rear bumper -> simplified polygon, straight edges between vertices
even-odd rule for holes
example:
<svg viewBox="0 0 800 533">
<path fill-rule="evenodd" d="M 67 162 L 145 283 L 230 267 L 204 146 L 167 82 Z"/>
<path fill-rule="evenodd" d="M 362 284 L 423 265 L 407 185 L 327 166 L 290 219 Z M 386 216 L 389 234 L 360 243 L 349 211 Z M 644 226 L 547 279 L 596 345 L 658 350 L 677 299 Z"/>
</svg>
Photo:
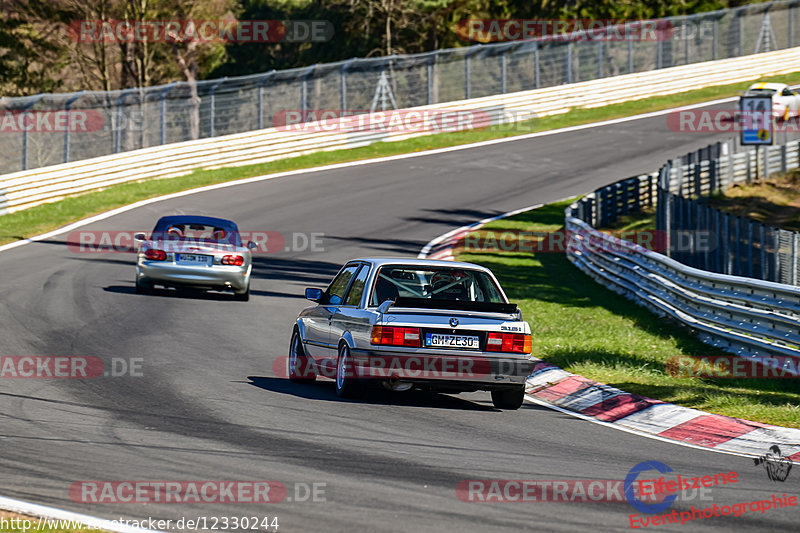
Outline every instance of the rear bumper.
<svg viewBox="0 0 800 533">
<path fill-rule="evenodd" d="M 394 380 L 418 384 L 426 384 L 445 389 L 480 390 L 500 389 L 524 385 L 528 376 L 532 373 L 535 363 L 528 357 L 516 357 L 505 354 L 500 355 L 483 352 L 445 351 L 433 353 L 427 350 L 423 352 L 406 352 L 363 349 L 352 349 L 353 371 L 354 377 L 363 379 Z"/>
<path fill-rule="evenodd" d="M 167 262 L 151 261 L 140 261 L 137 265 L 137 277 L 141 282 L 160 285 L 189 287 L 201 289 L 232 289 L 236 291 L 244 291 L 249 283 L 250 273 L 250 266 L 234 267 L 216 265 L 212 267 L 202 266 L 185 266 Z"/>
</svg>

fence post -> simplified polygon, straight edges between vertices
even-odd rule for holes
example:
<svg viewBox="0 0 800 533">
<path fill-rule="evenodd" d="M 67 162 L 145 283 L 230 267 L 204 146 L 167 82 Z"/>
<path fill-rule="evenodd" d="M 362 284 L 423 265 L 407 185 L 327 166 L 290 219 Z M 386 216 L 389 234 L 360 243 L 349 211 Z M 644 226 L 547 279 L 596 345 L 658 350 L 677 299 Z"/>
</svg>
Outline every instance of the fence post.
<svg viewBox="0 0 800 533">
<path fill-rule="evenodd" d="M 712 60 L 717 60 L 718 38 L 718 18 L 714 16 L 712 27 Z"/>
<path fill-rule="evenodd" d="M 351 58 L 343 64 L 340 68 L 340 112 L 343 113 L 347 108 L 347 75 L 346 71 L 355 60 L 356 62 L 356 58 Z"/>
<path fill-rule="evenodd" d="M 657 52 L 656 65 L 656 69 L 660 69 L 662 68 L 663 60 L 663 41 L 659 40 L 657 42 Z"/>
<path fill-rule="evenodd" d="M 218 86 L 225 82 L 228 77 L 224 77 L 216 83 L 212 85 L 209 91 L 210 99 L 210 136 L 213 137 L 215 136 L 215 92 Z"/>
<path fill-rule="evenodd" d="M 470 99 L 470 56 L 472 51 L 471 50 L 466 53 L 465 58 L 465 99 Z"/>
<path fill-rule="evenodd" d="M 747 218 L 747 224 L 748 228 L 747 232 L 748 236 L 748 276 L 752 278 L 754 276 L 753 255 L 753 222 Z"/>
<path fill-rule="evenodd" d="M 122 129 L 121 125 L 122 121 L 122 103 L 124 100 L 134 89 L 127 89 L 122 91 L 116 102 L 116 127 L 114 137 L 114 153 L 119 153 L 121 150 L 121 133 Z"/>
<path fill-rule="evenodd" d="M 800 237 L 800 233 L 794 232 L 792 234 L 792 262 L 791 285 L 797 285 L 798 255 L 798 248 L 800 248 L 798 245 L 798 237 Z"/>
<path fill-rule="evenodd" d="M 736 16 L 738 20 L 738 41 L 737 56 L 741 57 L 744 55 L 743 46 L 743 18 L 741 12 L 738 12 Z"/>
<path fill-rule="evenodd" d="M 534 42 L 534 84 L 536 89 L 540 88 L 540 71 L 539 50 L 539 46 L 538 42 Z"/>
<path fill-rule="evenodd" d="M 567 83 L 572 83 L 572 44 L 569 40 L 566 44 L 566 73 Z"/>
<path fill-rule="evenodd" d="M 79 91 L 69 98 L 65 104 L 65 110 L 67 118 L 67 126 L 65 129 L 64 137 L 63 160 L 64 164 L 69 162 L 70 138 L 70 128 L 69 111 L 70 107 L 76 100 L 80 98 L 84 91 Z"/>
<path fill-rule="evenodd" d="M 628 62 L 628 73 L 633 73 L 633 41 L 630 39 L 628 39 L 627 44 L 627 48 L 628 56 L 627 54 Z"/>
<path fill-rule="evenodd" d="M 741 217 L 737 216 L 735 218 L 735 229 L 734 233 L 735 243 L 734 249 L 735 261 L 734 267 L 733 269 L 734 275 L 741 275 L 741 234 L 740 230 L 741 222 Z"/>
<path fill-rule="evenodd" d="M 307 122 L 308 100 L 308 77 L 315 69 L 317 65 L 313 65 L 305 70 L 301 76 L 301 114 L 303 118 L 303 122 Z"/>
<path fill-rule="evenodd" d="M 22 170 L 27 170 L 28 158 L 28 128 L 23 128 L 22 137 Z M 21 109 L 23 114 L 29 111 L 37 102 L 43 98 L 44 94 L 36 96 L 27 104 Z"/>
<path fill-rule="evenodd" d="M 507 91 L 507 59 L 506 55 L 507 49 L 506 47 L 501 53 L 501 94 L 505 94 Z"/>
<path fill-rule="evenodd" d="M 257 88 L 258 92 L 258 118 L 257 122 L 258 126 L 258 129 L 263 129 L 263 84 L 276 72 L 275 68 L 259 80 Z"/>
<path fill-rule="evenodd" d="M 173 82 L 159 92 L 160 118 L 160 145 L 164 145 L 166 143 L 165 139 L 166 121 L 166 95 L 176 84 L 176 82 Z M 213 118 L 213 112 L 212 115 Z"/>
<path fill-rule="evenodd" d="M 690 62 L 690 55 L 689 32 L 689 22 L 688 18 L 686 18 L 683 25 L 684 33 L 683 35 L 685 47 L 685 63 L 687 66 Z"/>
<path fill-rule="evenodd" d="M 438 55 L 438 51 L 433 54 L 427 63 L 426 67 L 427 83 L 427 96 L 426 101 L 427 105 L 431 105 L 435 102 L 433 100 L 435 69 L 436 62 Z M 343 111 L 346 108 L 342 107 Z"/>
<path fill-rule="evenodd" d="M 724 246 L 724 273 L 730 275 L 732 274 L 732 268 L 730 248 L 730 215 L 727 213 L 723 213 L 723 224 Z"/>
<path fill-rule="evenodd" d="M 787 48 L 793 48 L 793 6 L 794 5 L 790 4 L 787 9 L 788 13 L 787 12 L 788 18 L 788 39 Z"/>
<path fill-rule="evenodd" d="M 768 280 L 768 270 L 766 262 L 766 245 L 765 226 L 762 222 L 760 225 L 760 254 L 761 276 L 761 280 Z"/>
<path fill-rule="evenodd" d="M 721 222 L 721 212 L 718 208 L 714 210 L 715 243 L 714 266 L 714 271 L 721 273 L 725 272 L 725 265 L 723 259 L 723 241 L 722 237 L 723 233 Z"/>
<path fill-rule="evenodd" d="M 603 77 L 603 63 L 602 65 L 603 57 L 603 41 L 599 39 L 597 43 L 598 53 L 598 79 Z"/>
</svg>

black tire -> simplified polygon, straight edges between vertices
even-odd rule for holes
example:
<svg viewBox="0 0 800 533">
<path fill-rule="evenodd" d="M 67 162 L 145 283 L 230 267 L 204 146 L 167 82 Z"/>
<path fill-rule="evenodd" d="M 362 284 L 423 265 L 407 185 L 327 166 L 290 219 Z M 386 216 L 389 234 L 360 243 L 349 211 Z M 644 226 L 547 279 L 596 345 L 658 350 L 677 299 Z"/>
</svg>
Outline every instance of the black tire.
<svg viewBox="0 0 800 533">
<path fill-rule="evenodd" d="M 135 294 L 151 294 L 153 291 L 153 285 L 145 282 L 142 282 L 137 278 L 135 282 Z"/>
<path fill-rule="evenodd" d="M 494 406 L 499 409 L 512 410 L 516 410 L 520 408 L 524 400 L 525 388 L 523 386 L 512 389 L 493 390 L 491 393 L 492 401 Z"/>
<path fill-rule="evenodd" d="M 313 383 L 316 379 L 316 375 L 313 371 L 308 358 L 304 351 L 299 333 L 295 328 L 291 339 L 289 349 L 288 376 L 290 381 L 294 383 Z"/>
<path fill-rule="evenodd" d="M 250 287 L 249 282 L 244 292 L 240 293 L 236 292 L 234 294 L 234 300 L 238 301 L 247 302 L 249 301 L 250 295 Z"/>
<path fill-rule="evenodd" d="M 343 342 L 339 348 L 339 352 L 337 360 L 337 368 L 335 384 L 336 392 L 337 396 L 344 398 L 357 398 L 364 392 L 361 383 L 354 375 L 354 369 L 352 365 L 352 359 L 350 359 L 350 348 Z"/>
</svg>

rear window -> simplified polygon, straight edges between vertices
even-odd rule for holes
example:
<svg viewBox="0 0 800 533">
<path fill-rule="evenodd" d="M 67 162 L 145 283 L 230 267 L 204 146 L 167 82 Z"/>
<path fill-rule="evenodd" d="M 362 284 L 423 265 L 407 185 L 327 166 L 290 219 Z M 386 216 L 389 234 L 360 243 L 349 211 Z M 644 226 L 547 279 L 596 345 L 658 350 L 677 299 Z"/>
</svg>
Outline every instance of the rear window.
<svg viewBox="0 0 800 533">
<path fill-rule="evenodd" d="M 776 93 L 777 90 L 764 88 L 758 89 L 748 89 L 745 94 L 748 96 L 770 96 Z"/>
<path fill-rule="evenodd" d="M 506 303 L 492 277 L 482 271 L 454 268 L 423 268 L 412 266 L 384 266 L 379 269 L 370 301 L 372 305 L 380 305 L 383 301 L 401 298 L 422 298 L 426 299 L 489 303 Z"/>
<path fill-rule="evenodd" d="M 236 227 L 224 225 L 209 225 L 204 223 L 182 222 L 166 223 L 159 221 L 154 230 L 152 240 L 186 240 L 230 244 L 241 246 L 241 240 Z"/>
</svg>

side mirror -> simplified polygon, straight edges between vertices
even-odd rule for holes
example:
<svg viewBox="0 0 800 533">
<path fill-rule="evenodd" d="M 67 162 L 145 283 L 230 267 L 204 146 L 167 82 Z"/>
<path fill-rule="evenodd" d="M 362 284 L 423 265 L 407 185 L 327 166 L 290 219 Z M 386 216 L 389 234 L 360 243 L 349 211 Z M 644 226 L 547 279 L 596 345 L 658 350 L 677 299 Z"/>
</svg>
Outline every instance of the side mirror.
<svg viewBox="0 0 800 533">
<path fill-rule="evenodd" d="M 142 232 L 138 232 L 140 233 L 135 233 L 133 237 L 135 241 L 145 241 L 146 239 L 146 234 Z"/>
<path fill-rule="evenodd" d="M 322 289 L 314 288 L 305 288 L 305 298 L 314 302 L 318 302 L 322 299 L 323 293 Z"/>
<path fill-rule="evenodd" d="M 249 241 L 247 245 L 247 248 L 251 250 L 256 249 L 258 246 L 258 244 L 252 241 Z"/>
</svg>

